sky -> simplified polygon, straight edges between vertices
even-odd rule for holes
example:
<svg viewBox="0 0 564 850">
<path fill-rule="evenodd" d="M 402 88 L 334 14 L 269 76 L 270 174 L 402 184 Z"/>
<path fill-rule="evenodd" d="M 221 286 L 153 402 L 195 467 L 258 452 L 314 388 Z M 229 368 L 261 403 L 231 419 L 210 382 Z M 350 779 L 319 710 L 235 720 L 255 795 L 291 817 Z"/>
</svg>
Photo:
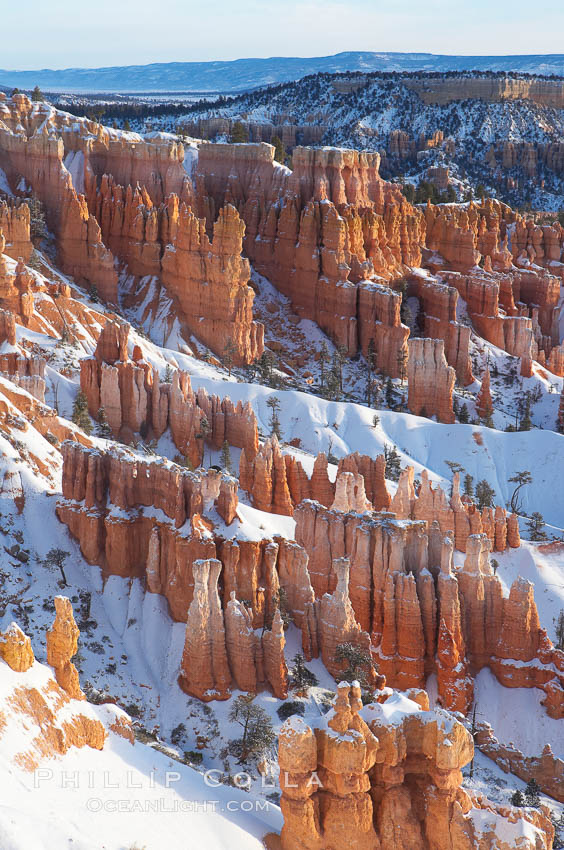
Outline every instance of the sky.
<svg viewBox="0 0 564 850">
<path fill-rule="evenodd" d="M 469 55 L 564 53 L 564 3 L 560 0 L 542 0 L 539 6 L 527 0 L 341 0 L 181 0 L 55 0 L 4 0 L 0 3 L 3 34 L 0 67 L 13 70 L 139 64 L 157 62 L 226 60 L 247 57 L 291 56 L 322 56 L 350 50 L 446 53 Z"/>
</svg>

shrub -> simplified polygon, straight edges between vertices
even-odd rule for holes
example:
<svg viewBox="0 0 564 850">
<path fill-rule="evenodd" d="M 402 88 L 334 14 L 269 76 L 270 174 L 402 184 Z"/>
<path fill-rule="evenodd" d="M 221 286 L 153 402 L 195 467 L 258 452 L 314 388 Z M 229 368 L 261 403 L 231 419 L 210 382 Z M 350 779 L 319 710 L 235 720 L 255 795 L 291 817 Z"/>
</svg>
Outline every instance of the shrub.
<svg viewBox="0 0 564 850">
<path fill-rule="evenodd" d="M 305 713 L 305 703 L 295 700 L 288 700 L 281 705 L 277 710 L 278 717 L 282 720 L 284 720 L 293 715 L 298 715 L 303 716 Z"/>
</svg>

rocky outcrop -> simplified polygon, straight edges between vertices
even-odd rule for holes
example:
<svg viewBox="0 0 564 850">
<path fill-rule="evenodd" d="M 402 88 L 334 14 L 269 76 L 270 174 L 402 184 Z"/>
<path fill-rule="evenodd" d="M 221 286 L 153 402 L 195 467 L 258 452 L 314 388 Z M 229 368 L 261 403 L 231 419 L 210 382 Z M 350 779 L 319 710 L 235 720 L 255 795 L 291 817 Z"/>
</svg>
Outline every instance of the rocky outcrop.
<svg viewBox="0 0 564 850">
<path fill-rule="evenodd" d="M 531 588 L 520 580 L 515 581 L 508 598 L 504 598 L 501 583 L 488 562 L 493 544 L 485 534 L 472 534 L 466 538 L 466 559 L 463 569 L 453 569 L 454 533 L 446 533 L 436 519 L 398 519 L 392 514 L 355 514 L 329 510 L 312 501 L 305 501 L 295 509 L 296 541 L 306 551 L 312 595 L 300 559 L 292 555 L 290 572 L 301 588 L 296 604 L 305 653 L 312 640 L 312 626 L 325 594 L 332 592 L 337 583 L 336 560 L 345 557 L 350 561 L 349 597 L 356 621 L 371 638 L 379 668 L 394 687 L 423 687 L 429 672 L 437 673 L 439 694 L 445 707 L 467 712 L 473 698 L 472 674 L 488 665 L 502 684 L 511 687 L 538 687 L 544 691 L 544 704 L 550 717 L 562 716 L 564 655 L 553 647 L 540 627 Z M 286 587 L 286 577 L 280 567 L 281 583 Z M 450 524 L 448 510 L 442 520 Z"/>
<path fill-rule="evenodd" d="M 31 394 L 40 402 L 45 402 L 45 382 L 44 378 L 46 362 L 44 358 L 37 355 L 30 355 L 23 349 L 18 347 L 16 343 L 16 328 L 15 317 L 13 313 L 0 309 L 0 372 L 6 376 L 14 383 Z"/>
<path fill-rule="evenodd" d="M 472 738 L 463 725 L 441 710 L 430 711 L 424 692 L 410 692 L 408 699 L 387 689 L 380 692 L 379 701 L 363 707 L 359 687 L 341 683 L 332 710 L 313 727 L 297 716 L 289 718 L 281 728 L 279 736 L 281 806 L 284 822 L 279 840 L 282 850 L 338 850 L 353 847 L 357 850 L 397 850 L 401 848 L 412 850 L 470 850 L 479 846 L 485 850 L 509 849 L 515 836 L 523 834 L 523 820 L 534 837 L 535 844 L 525 838 L 525 847 L 551 848 L 553 832 L 547 809 L 540 811 L 496 808 L 484 798 L 473 799 L 463 790 L 461 769 L 473 756 Z M 482 809 L 486 811 L 492 823 L 487 836 L 480 828 Z"/>
<path fill-rule="evenodd" d="M 22 259 L 26 264 L 29 260 L 33 250 L 33 246 L 30 236 L 30 214 L 29 205 L 24 203 L 0 200 L 0 232 L 4 234 L 5 244 L 4 253 L 15 260 Z"/>
<path fill-rule="evenodd" d="M 452 395 L 456 378 L 455 370 L 447 364 L 444 354 L 444 344 L 442 340 L 420 339 L 410 339 L 408 343 L 409 350 L 408 367 L 408 406 L 410 411 L 417 415 L 436 416 L 439 422 L 450 423 L 454 422 L 453 402 Z"/>
<path fill-rule="evenodd" d="M 74 619 L 71 603 L 67 597 L 59 596 L 54 598 L 56 616 L 52 628 L 47 633 L 47 663 L 54 668 L 57 682 L 72 699 L 86 699 L 79 685 L 78 672 L 71 660 L 77 651 L 78 645 L 79 630 Z"/>
<path fill-rule="evenodd" d="M 90 414 L 97 419 L 99 408 L 104 407 L 107 419 L 114 435 L 127 442 L 131 441 L 135 433 L 143 433 L 158 439 L 169 426 L 176 447 L 196 467 L 201 463 L 205 440 L 218 449 L 226 441 L 232 445 L 245 449 L 247 456 L 253 459 L 258 447 L 257 420 L 250 403 L 234 405 L 228 397 L 209 396 L 205 389 L 193 391 L 188 373 L 174 370 L 170 383 L 160 378 L 158 371 L 142 359 L 141 351 L 133 351 L 134 359 L 129 359 L 128 348 L 129 326 L 125 323 L 118 325 L 108 321 L 100 334 L 94 356 L 81 360 L 81 389 L 86 395 Z M 201 426 L 205 419 L 207 427 Z"/>
<path fill-rule="evenodd" d="M 35 660 L 30 638 L 26 635 L 14 621 L 6 630 L 0 633 L 0 657 L 7 663 L 10 668 L 16 672 L 25 672 L 32 666 Z"/>
<path fill-rule="evenodd" d="M 218 590 L 218 582 L 223 563 L 215 559 L 197 561 L 193 562 L 194 594 L 188 612 L 185 641 L 179 684 L 186 692 L 205 701 L 226 699 L 231 695 L 231 686 L 250 693 L 256 693 L 267 682 L 278 699 L 285 699 L 287 695 L 287 670 L 284 658 L 285 641 L 281 616 L 278 610 L 274 616 L 271 630 L 259 634 L 254 632 L 252 614 L 245 604 L 237 600 L 235 591 L 231 591 L 231 598 L 223 610 Z"/>
<path fill-rule="evenodd" d="M 443 340 L 445 345 L 445 356 L 448 364 L 455 369 L 459 383 L 465 386 L 473 382 L 472 369 L 469 351 L 471 328 L 457 321 L 458 292 L 454 287 L 446 286 L 437 279 L 424 277 L 414 272 L 409 278 L 409 294 L 416 296 L 419 300 L 419 309 L 424 313 L 424 337 Z"/>
<path fill-rule="evenodd" d="M 20 323 L 26 326 L 30 326 L 34 310 L 34 298 L 32 289 L 33 279 L 20 260 L 14 268 L 9 267 L 4 253 L 5 241 L 0 231 L 0 307 L 12 313 L 18 317 Z"/>
<path fill-rule="evenodd" d="M 493 414 L 493 406 L 490 388 L 490 374 L 489 367 L 487 366 L 482 379 L 482 383 L 479 391 L 476 397 L 476 412 L 481 419 L 488 419 Z"/>
<path fill-rule="evenodd" d="M 0 634 L 0 663 L 3 685 L 0 695 L 0 715 L 2 719 L 2 733 L 14 746 L 8 757 L 18 769 L 31 772 L 50 759 L 64 754 L 72 747 L 81 748 L 87 746 L 101 751 L 108 737 L 114 732 L 134 744 L 130 718 L 114 704 L 94 706 L 86 702 L 81 694 L 76 675 L 72 675 L 73 689 L 62 687 L 49 668 L 35 662 L 30 640 L 14 622 L 6 631 Z M 65 617 L 56 624 L 57 635 L 48 632 L 48 649 L 60 663 L 55 672 L 62 673 L 68 652 L 76 649 L 72 632 L 67 630 L 68 621 Z M 72 691 L 78 689 L 80 702 L 76 699 Z M 64 684 L 68 685 L 67 673 L 63 673 Z"/>
<path fill-rule="evenodd" d="M 374 458 L 354 452 L 339 460 L 335 481 L 330 481 L 326 454 L 321 453 L 316 457 L 311 477 L 307 475 L 300 461 L 292 455 L 282 455 L 277 438 L 273 436 L 264 442 L 252 460 L 244 449 L 241 454 L 239 469 L 240 486 L 252 496 L 253 503 L 259 510 L 291 516 L 296 505 L 306 499 L 312 498 L 328 507 L 332 506 L 340 510 L 356 510 L 361 512 L 373 510 L 388 510 L 391 500 L 386 486 L 385 473 L 385 459 L 382 454 Z"/>
<path fill-rule="evenodd" d="M 550 744 L 545 745 L 542 754 L 536 757 L 525 756 L 511 743 L 505 745 L 500 743 L 495 736 L 490 725 L 484 722 L 479 722 L 474 738 L 476 746 L 506 772 L 517 776 L 527 783 L 533 778 L 542 791 L 560 802 L 564 802 L 564 762 L 553 754 Z"/>
<path fill-rule="evenodd" d="M 353 355 L 360 345 L 365 354 L 371 338 L 376 337 L 377 367 L 397 375 L 397 348 L 403 346 L 409 330 L 399 321 L 399 301 L 386 286 L 378 288 L 377 283 L 401 277 L 407 265 L 419 263 L 423 217 L 408 204 L 397 189 L 379 178 L 379 155 L 336 149 L 295 148 L 293 156 L 293 172 L 280 168 L 273 160 L 274 149 L 267 145 L 201 145 L 196 181 L 200 198 L 207 196 L 200 209 L 208 218 L 227 201 L 237 204 L 246 225 L 245 250 L 256 268 L 290 297 L 299 314 L 314 320 Z M 377 287 L 364 286 L 363 281 L 369 281 Z"/>
<path fill-rule="evenodd" d="M 249 285 L 250 265 L 241 255 L 245 226 L 234 207 L 229 204 L 222 208 L 213 226 L 213 238 L 210 242 L 205 230 L 205 222 L 194 215 L 189 207 L 183 205 L 178 209 L 177 200 L 168 199 L 169 227 L 178 230 L 175 241 L 166 245 L 163 256 L 161 277 L 163 284 L 179 303 L 183 320 L 194 334 L 213 350 L 221 354 L 230 339 L 233 349 L 232 356 L 236 363 L 250 363 L 263 353 L 263 326 L 252 320 L 253 291 Z"/>
</svg>

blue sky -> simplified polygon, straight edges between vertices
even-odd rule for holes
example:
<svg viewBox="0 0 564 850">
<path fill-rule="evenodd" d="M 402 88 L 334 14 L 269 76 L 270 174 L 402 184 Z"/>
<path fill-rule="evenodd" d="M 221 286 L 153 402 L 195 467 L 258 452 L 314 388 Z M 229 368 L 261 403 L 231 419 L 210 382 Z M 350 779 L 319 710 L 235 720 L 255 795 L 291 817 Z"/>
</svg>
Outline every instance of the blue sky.
<svg viewBox="0 0 564 850">
<path fill-rule="evenodd" d="M 57 68 L 75 66 L 89 67 L 174 61 L 199 61 L 247 57 L 327 55 L 346 50 L 359 50 L 471 54 L 564 53 L 564 3 L 560 0 L 542 0 L 537 4 L 524 0 L 345 0 L 182 0 L 2 0 L 2 45 L 0 67 L 14 69 Z"/>
</svg>

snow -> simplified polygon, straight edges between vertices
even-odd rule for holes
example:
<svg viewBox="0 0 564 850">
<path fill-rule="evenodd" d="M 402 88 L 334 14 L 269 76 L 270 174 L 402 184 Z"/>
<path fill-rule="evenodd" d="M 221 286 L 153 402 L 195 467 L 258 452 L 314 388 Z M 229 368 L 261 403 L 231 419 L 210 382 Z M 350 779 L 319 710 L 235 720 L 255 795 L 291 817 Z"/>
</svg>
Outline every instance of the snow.
<svg viewBox="0 0 564 850">
<path fill-rule="evenodd" d="M 551 745 L 555 756 L 564 758 L 564 746 L 563 721 L 549 718 L 541 704 L 543 692 L 535 688 L 511 688 L 509 692 L 497 680 L 490 670 L 486 668 L 479 672 L 475 678 L 475 700 L 477 720 L 485 720 L 492 726 L 495 735 L 502 744 L 513 743 L 525 756 L 539 756 L 547 742 Z M 535 722 L 528 722 L 532 717 Z"/>
<path fill-rule="evenodd" d="M 0 167 L 0 193 L 4 193 L 10 197 L 13 197 L 13 193 L 9 185 L 5 172 Z"/>
<path fill-rule="evenodd" d="M 64 158 L 64 166 L 71 175 L 74 187 L 77 193 L 84 193 L 85 188 L 84 183 L 84 155 L 81 149 L 76 151 L 69 151 Z"/>
<path fill-rule="evenodd" d="M 0 847 L 4 850 L 51 850 L 71 844 L 78 850 L 122 850 L 135 844 L 148 850 L 184 846 L 187 833 L 195 845 L 217 850 L 250 850 L 264 847 L 261 840 L 266 832 L 281 829 L 281 816 L 278 806 L 236 788 L 218 785 L 215 774 L 205 774 L 178 762 L 138 741 L 133 745 L 111 733 L 102 751 L 71 748 L 65 755 L 44 759 L 40 767 L 30 773 L 16 766 L 12 759 L 14 753 L 26 751 L 38 730 L 27 715 L 21 720 L 13 710 L 8 719 L 9 734 L 3 736 L 0 749 L 0 771 L 2 775 L 2 804 L 0 808 Z M 0 697 L 9 695 L 16 687 L 35 688 L 44 692 L 52 678 L 52 670 L 37 663 L 25 674 L 14 673 L 0 660 Z M 59 724 L 79 713 L 95 718 L 107 715 L 108 707 L 73 701 L 57 714 Z"/>
</svg>

